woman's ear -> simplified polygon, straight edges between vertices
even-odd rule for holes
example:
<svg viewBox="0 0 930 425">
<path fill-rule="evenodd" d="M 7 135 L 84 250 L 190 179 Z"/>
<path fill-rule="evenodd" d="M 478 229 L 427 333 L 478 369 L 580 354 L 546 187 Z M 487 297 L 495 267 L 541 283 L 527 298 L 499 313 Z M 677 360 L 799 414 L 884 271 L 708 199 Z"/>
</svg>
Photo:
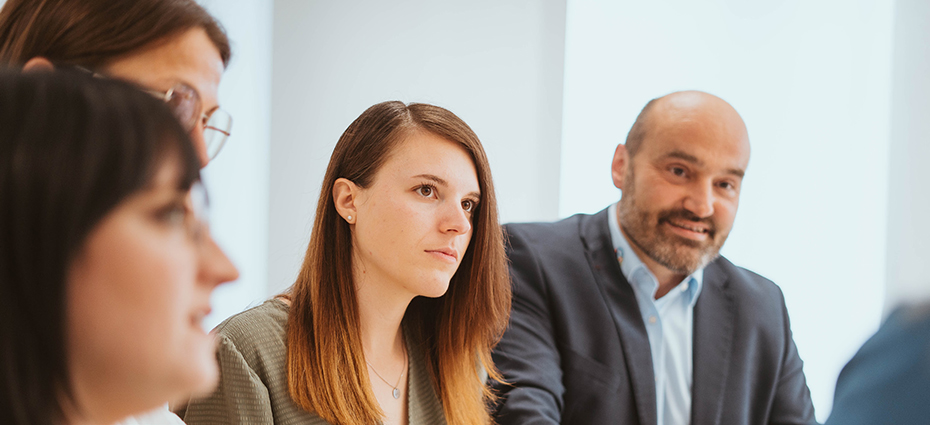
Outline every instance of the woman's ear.
<svg viewBox="0 0 930 425">
<path fill-rule="evenodd" d="M 48 59 L 43 57 L 38 56 L 32 58 L 25 63 L 23 67 L 23 72 L 30 72 L 41 71 L 45 72 L 54 70 L 54 65 Z"/>
<path fill-rule="evenodd" d="M 355 224 L 357 217 L 357 208 L 356 204 L 358 200 L 360 189 L 355 183 L 345 178 L 338 178 L 333 186 L 332 191 L 335 207 L 339 215 L 350 224 Z"/>
</svg>

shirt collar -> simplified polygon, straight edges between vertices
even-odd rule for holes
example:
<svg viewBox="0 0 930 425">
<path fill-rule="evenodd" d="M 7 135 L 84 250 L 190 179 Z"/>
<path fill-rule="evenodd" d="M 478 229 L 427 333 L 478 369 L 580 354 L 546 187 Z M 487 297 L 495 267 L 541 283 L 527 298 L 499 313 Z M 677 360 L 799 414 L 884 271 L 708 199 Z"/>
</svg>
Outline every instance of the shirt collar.
<svg viewBox="0 0 930 425">
<path fill-rule="evenodd" d="M 617 203 L 613 203 L 608 208 L 608 224 L 612 243 L 624 277 L 632 284 L 642 285 L 643 279 L 637 279 L 638 275 L 644 274 L 648 277 L 647 281 L 651 282 L 652 287 L 639 289 L 648 289 L 653 297 L 657 288 L 657 280 L 653 274 L 638 257 L 621 231 L 617 217 Z M 694 272 L 683 280 L 675 290 L 682 290 L 687 291 L 691 306 L 695 304 L 703 285 L 703 276 L 704 268 Z"/>
</svg>

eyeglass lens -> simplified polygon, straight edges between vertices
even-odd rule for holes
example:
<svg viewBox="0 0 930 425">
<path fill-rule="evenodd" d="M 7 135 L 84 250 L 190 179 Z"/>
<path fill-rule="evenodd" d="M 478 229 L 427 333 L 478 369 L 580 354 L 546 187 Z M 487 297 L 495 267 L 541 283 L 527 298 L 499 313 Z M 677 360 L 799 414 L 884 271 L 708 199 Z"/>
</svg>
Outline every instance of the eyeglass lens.
<svg viewBox="0 0 930 425">
<path fill-rule="evenodd" d="M 204 127 L 204 138 L 208 156 L 211 160 L 219 153 L 231 133 L 232 119 L 228 113 L 221 109 L 215 109 L 208 119 Z"/>
<path fill-rule="evenodd" d="M 199 96 L 194 89 L 182 83 L 178 83 L 166 93 L 165 100 L 168 105 L 185 129 L 190 131 L 195 128 L 201 112 L 201 101 Z"/>
<path fill-rule="evenodd" d="M 202 107 L 201 100 L 196 90 L 183 83 L 179 83 L 166 93 L 164 99 L 187 131 L 193 131 L 199 120 L 205 119 L 203 131 L 208 158 L 213 159 L 223 147 L 231 132 L 232 120 L 231 116 L 223 110 L 217 108 L 207 117 L 201 114 Z"/>
</svg>

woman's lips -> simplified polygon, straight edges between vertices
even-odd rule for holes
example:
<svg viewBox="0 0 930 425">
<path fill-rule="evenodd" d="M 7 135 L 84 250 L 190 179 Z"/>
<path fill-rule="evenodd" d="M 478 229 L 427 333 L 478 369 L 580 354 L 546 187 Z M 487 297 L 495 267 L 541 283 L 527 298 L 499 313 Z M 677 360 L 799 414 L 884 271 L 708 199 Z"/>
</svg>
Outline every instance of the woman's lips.
<svg viewBox="0 0 930 425">
<path fill-rule="evenodd" d="M 431 254 L 441 259 L 454 262 L 457 261 L 458 255 L 457 251 L 453 249 L 449 248 L 442 248 L 438 249 L 434 249 L 426 250 L 426 252 Z"/>
</svg>

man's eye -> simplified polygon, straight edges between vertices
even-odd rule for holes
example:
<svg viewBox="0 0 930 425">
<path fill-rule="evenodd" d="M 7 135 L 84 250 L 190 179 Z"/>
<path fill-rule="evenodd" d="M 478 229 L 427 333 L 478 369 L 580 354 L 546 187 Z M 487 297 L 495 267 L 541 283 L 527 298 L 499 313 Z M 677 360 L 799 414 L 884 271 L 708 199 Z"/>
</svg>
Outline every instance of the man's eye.
<svg viewBox="0 0 930 425">
<path fill-rule="evenodd" d="M 679 167 L 672 167 L 671 170 L 672 173 L 677 176 L 683 176 L 685 175 L 685 171 L 683 168 Z"/>
<path fill-rule="evenodd" d="M 419 186 L 416 190 L 417 193 L 425 197 L 429 197 L 433 195 L 434 191 L 433 188 L 427 185 Z"/>
</svg>

